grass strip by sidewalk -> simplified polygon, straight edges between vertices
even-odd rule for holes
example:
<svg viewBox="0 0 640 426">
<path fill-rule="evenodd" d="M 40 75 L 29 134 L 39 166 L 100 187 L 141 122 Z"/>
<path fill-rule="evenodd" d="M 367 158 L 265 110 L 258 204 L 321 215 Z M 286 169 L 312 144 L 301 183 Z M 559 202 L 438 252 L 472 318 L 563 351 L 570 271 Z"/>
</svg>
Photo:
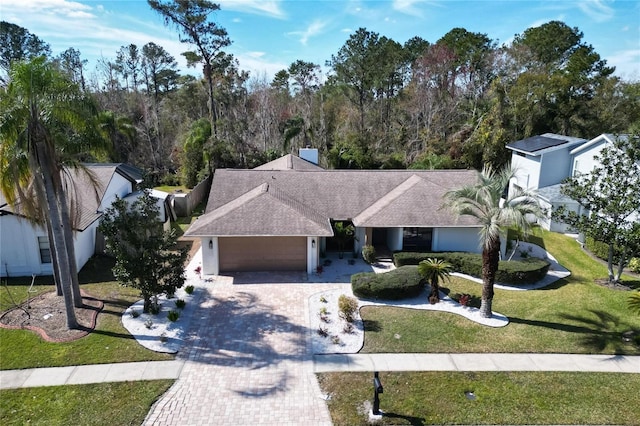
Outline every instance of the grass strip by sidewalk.
<svg viewBox="0 0 640 426">
<path fill-rule="evenodd" d="M 141 425 L 152 405 L 172 384 L 174 380 L 159 380 L 155 381 L 126 382 L 15 389 L 0 391 L 0 425 L 45 425 L 49 426 L 60 425 Z"/>
<path fill-rule="evenodd" d="M 640 416 L 640 407 L 637 403 L 637 396 L 640 392 L 640 374 L 536 372 L 380 372 L 380 378 L 385 391 L 380 396 L 380 409 L 386 414 L 374 424 L 381 425 L 467 424 L 603 424 L 636 425 Z M 372 373 L 324 373 L 318 375 L 322 391 L 330 395 L 328 405 L 334 426 L 349 425 L 367 425 L 373 397 Z M 473 392 L 475 400 L 470 399 L 464 394 L 469 391 Z"/>
</svg>

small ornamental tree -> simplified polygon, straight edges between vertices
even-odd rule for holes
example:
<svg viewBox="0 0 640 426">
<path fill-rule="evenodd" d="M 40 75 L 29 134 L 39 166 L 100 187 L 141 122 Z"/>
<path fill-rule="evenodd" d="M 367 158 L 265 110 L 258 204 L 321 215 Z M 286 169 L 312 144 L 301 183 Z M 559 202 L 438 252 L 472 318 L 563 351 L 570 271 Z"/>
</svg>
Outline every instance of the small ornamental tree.
<svg viewBox="0 0 640 426">
<path fill-rule="evenodd" d="M 159 210 L 155 200 L 150 195 L 147 190 L 132 205 L 122 199 L 117 199 L 110 208 L 105 210 L 99 229 L 105 235 L 107 251 L 117 259 L 113 270 L 114 276 L 122 285 L 139 289 L 144 302 L 143 312 L 149 312 L 152 303 L 157 306 L 157 295 L 162 294 L 172 294 L 185 283 L 184 265 L 187 255 L 187 251 L 177 249 L 175 231 L 164 232 L 158 218 Z"/>
<path fill-rule="evenodd" d="M 439 292 L 440 288 L 439 284 L 446 279 L 448 279 L 454 267 L 449 263 L 441 259 L 429 258 L 420 262 L 418 266 L 418 271 L 422 277 L 429 281 L 431 288 L 431 293 L 429 296 L 429 302 L 433 304 L 440 302 Z"/>
<path fill-rule="evenodd" d="M 594 157 L 599 163 L 590 173 L 577 175 L 570 178 L 563 184 L 561 192 L 583 206 L 590 214 L 578 214 L 561 207 L 553 213 L 554 218 L 561 220 L 588 236 L 608 245 L 608 278 L 611 283 L 619 281 L 624 268 L 632 257 L 640 251 L 640 136 L 617 137 L 613 143 L 604 147 L 598 156 Z M 617 262 L 617 268 L 613 267 Z"/>
</svg>

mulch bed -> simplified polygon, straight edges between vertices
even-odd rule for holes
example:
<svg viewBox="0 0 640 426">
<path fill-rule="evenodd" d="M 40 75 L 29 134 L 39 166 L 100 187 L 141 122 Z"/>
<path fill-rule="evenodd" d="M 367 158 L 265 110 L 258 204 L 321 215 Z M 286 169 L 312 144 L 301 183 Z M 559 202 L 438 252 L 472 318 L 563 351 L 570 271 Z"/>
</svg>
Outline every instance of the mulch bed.
<svg viewBox="0 0 640 426">
<path fill-rule="evenodd" d="M 76 340 L 89 334 L 95 327 L 98 313 L 102 310 L 105 303 L 88 295 L 82 290 L 83 307 L 74 309 L 80 328 L 71 330 L 67 329 L 66 318 L 66 310 L 63 296 L 57 296 L 55 290 L 37 296 L 20 305 L 5 312 L 0 315 L 0 327 L 11 329 L 28 329 L 38 334 L 45 340 L 51 342 L 66 342 Z"/>
<path fill-rule="evenodd" d="M 607 279 L 599 279 L 595 280 L 596 284 L 614 290 L 628 291 L 634 289 L 631 287 L 618 282 L 611 282 Z"/>
</svg>

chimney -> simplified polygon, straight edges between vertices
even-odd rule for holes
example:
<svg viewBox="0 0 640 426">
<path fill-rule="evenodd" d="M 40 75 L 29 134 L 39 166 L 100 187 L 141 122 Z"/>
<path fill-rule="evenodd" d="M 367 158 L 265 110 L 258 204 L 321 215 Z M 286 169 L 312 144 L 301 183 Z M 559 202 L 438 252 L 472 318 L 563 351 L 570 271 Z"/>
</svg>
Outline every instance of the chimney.
<svg viewBox="0 0 640 426">
<path fill-rule="evenodd" d="M 306 148 L 300 148 L 299 151 L 299 157 L 316 165 L 318 165 L 318 160 L 319 158 L 318 153 L 318 149 L 307 146 Z"/>
</svg>

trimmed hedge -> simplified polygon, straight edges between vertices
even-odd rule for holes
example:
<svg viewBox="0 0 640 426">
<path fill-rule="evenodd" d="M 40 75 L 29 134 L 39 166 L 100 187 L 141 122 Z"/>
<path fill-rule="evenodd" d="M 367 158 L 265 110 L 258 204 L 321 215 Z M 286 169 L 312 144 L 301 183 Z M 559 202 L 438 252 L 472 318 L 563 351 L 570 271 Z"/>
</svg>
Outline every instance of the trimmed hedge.
<svg viewBox="0 0 640 426">
<path fill-rule="evenodd" d="M 430 258 L 442 259 L 450 263 L 453 267 L 454 271 L 477 277 L 482 277 L 482 254 L 459 252 L 419 253 L 413 252 L 398 252 L 394 254 L 394 262 L 396 266 L 412 265 L 416 265 L 421 261 Z M 512 261 L 500 261 L 496 277 L 497 282 L 517 284 L 521 283 L 525 284 L 537 282 L 547 274 L 549 266 L 548 262 L 544 260 L 536 258 L 527 258 L 522 260 Z"/>
<path fill-rule="evenodd" d="M 424 282 L 417 269 L 417 266 L 410 265 L 403 266 L 389 272 L 378 274 L 371 272 L 365 272 L 352 275 L 351 280 L 352 289 L 355 296 L 362 298 L 368 298 L 394 300 L 418 296 L 424 288 Z"/>
</svg>

